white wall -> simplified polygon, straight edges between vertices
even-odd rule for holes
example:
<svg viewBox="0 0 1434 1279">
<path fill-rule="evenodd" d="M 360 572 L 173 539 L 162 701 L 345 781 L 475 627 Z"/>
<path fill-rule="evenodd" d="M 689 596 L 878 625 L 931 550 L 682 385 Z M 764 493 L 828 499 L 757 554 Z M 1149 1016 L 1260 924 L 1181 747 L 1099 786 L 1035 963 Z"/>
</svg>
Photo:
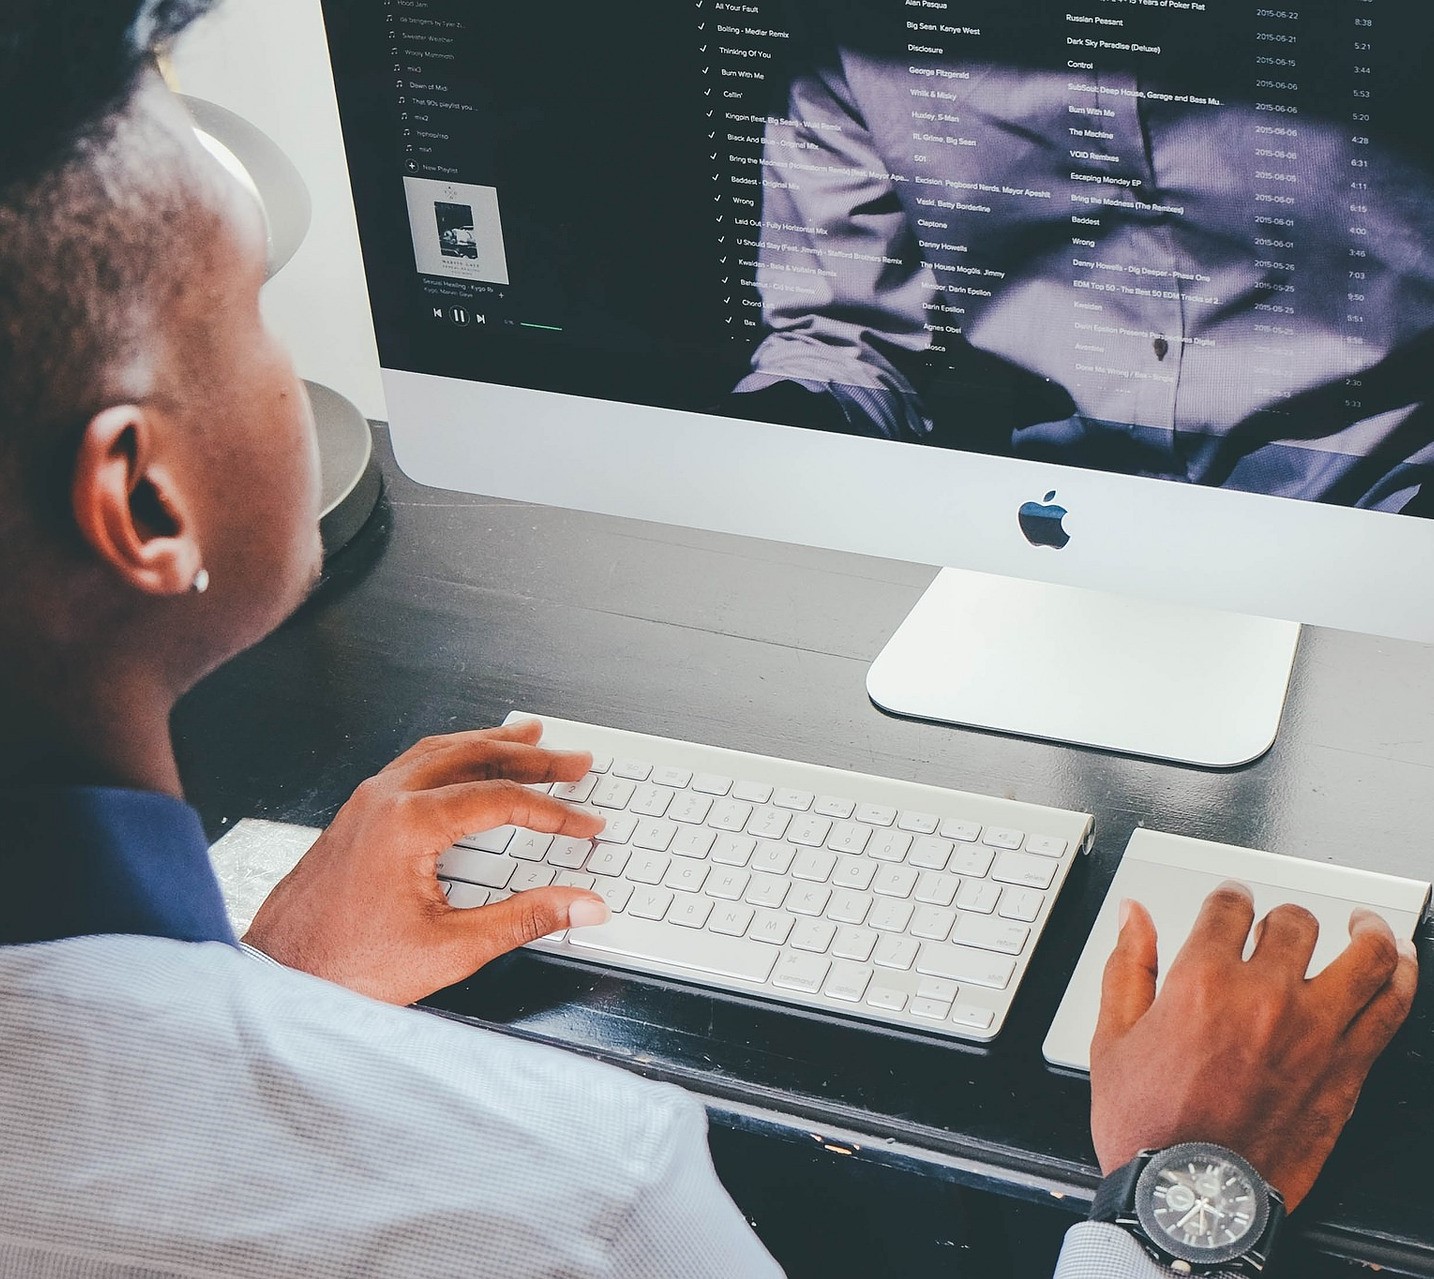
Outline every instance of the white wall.
<svg viewBox="0 0 1434 1279">
<path fill-rule="evenodd" d="M 313 226 L 293 260 L 266 286 L 265 307 L 271 324 L 290 346 L 301 376 L 326 384 L 349 398 L 370 418 L 386 418 L 375 343 L 318 0 L 225 0 L 217 12 L 190 32 L 175 51 L 172 63 L 179 90 L 211 100 L 245 117 L 277 142 L 303 173 L 313 199 Z"/>
</svg>

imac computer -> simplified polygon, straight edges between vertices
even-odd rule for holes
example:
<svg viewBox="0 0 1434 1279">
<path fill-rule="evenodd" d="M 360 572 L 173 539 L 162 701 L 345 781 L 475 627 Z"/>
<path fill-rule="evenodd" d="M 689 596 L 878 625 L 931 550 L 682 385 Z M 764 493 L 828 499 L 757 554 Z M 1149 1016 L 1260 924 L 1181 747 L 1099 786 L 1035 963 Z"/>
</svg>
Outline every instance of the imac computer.
<svg viewBox="0 0 1434 1279">
<path fill-rule="evenodd" d="M 1434 131 L 1429 126 L 1434 7 L 1403 0 L 867 0 L 554 0 L 538 5 L 479 5 L 470 0 L 330 0 L 324 7 L 397 459 L 414 480 L 456 489 L 929 563 L 944 570 L 870 671 L 871 697 L 889 711 L 1212 766 L 1246 763 L 1273 741 L 1301 622 L 1434 640 Z"/>
</svg>

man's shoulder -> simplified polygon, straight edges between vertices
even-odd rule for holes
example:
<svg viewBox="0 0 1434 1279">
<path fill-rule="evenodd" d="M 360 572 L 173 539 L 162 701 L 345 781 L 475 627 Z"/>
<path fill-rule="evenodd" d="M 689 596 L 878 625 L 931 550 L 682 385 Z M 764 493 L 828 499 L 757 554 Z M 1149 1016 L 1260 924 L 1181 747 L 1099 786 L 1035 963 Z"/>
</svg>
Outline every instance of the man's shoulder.
<svg viewBox="0 0 1434 1279">
<path fill-rule="evenodd" d="M 107 936 L 0 949 L 0 1022 L 57 1041 L 134 1039 L 152 1048 L 187 1043 L 201 1051 L 232 1050 L 238 1058 L 288 1055 L 317 1073 L 336 1066 L 351 1080 L 366 1071 L 400 1069 L 433 1087 L 447 1067 L 457 1067 L 466 1086 L 480 1072 L 537 1088 L 551 1083 L 589 1095 L 604 1092 L 649 1103 L 686 1101 L 680 1090 L 650 1084 L 618 1069 L 552 1049 L 415 1010 L 383 1004 L 317 978 L 253 957 L 222 943 L 185 943 L 145 937 Z"/>
<path fill-rule="evenodd" d="M 293 1266 L 293 1240 L 322 1237 L 343 1257 L 367 1240 L 437 1221 L 470 1239 L 522 1240 L 527 1255 L 563 1270 L 573 1249 L 598 1247 L 663 1176 L 675 1152 L 701 1140 L 700 1106 L 684 1094 L 568 1053 L 371 1001 L 313 978 L 260 962 L 228 946 L 113 936 L 0 949 L 0 1041 L 8 1045 L 0 1072 L 0 1114 L 16 1150 L 32 1152 L 0 1180 L 37 1233 L 73 1224 L 77 1191 L 100 1165 L 111 1188 L 106 1220 L 123 1211 L 142 1222 L 162 1200 L 168 1220 L 183 1222 L 185 1205 L 212 1215 L 217 1203 L 249 1223 L 281 1208 L 289 1221 L 282 1235 L 256 1242 L 274 1265 Z M 149 1239 L 143 1249 L 186 1246 L 183 1227 L 171 1240 Z M 566 1234 L 544 1226 L 561 1220 Z"/>
</svg>

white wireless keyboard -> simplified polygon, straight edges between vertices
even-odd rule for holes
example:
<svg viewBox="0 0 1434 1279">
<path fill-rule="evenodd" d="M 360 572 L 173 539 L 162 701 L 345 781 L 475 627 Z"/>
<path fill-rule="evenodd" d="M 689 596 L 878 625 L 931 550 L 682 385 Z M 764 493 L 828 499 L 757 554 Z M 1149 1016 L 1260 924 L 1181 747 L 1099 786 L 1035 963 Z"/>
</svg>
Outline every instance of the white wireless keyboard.
<svg viewBox="0 0 1434 1279">
<path fill-rule="evenodd" d="M 595 890 L 614 912 L 610 923 L 534 941 L 533 949 L 812 1009 L 965 1039 L 990 1040 L 999 1032 L 1074 856 L 1089 849 L 1094 827 L 1089 815 L 544 717 L 544 747 L 593 752 L 593 770 L 579 783 L 553 785 L 551 793 L 604 814 L 608 827 L 594 840 L 555 837 L 507 827 L 463 839 L 443 856 L 437 869 L 453 905 L 478 907 L 518 891 L 556 883 Z"/>
</svg>

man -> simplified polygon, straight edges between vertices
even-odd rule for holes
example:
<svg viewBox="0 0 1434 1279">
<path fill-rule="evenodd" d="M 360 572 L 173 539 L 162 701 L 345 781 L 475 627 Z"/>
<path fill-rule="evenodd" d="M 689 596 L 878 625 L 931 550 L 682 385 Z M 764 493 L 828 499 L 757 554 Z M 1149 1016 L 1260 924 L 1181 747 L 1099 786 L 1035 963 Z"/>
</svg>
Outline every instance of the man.
<svg viewBox="0 0 1434 1279">
<path fill-rule="evenodd" d="M 0 118 L 27 121 L 0 157 L 0 704 L 4 893 L 0 895 L 0 1211 L 0 1276 L 33 1279 L 151 1279 L 158 1276 L 759 1276 L 779 1273 L 714 1177 L 696 1101 L 622 1072 L 399 1008 L 544 931 L 601 921 L 606 907 L 580 890 L 536 890 L 476 911 L 450 910 L 434 881 L 436 858 L 459 833 L 509 823 L 579 836 L 596 834 L 600 819 L 528 790 L 525 783 L 581 777 L 590 759 L 539 749 L 536 724 L 425 740 L 361 788 L 258 915 L 247 940 L 279 964 L 243 953 L 226 924 L 196 816 L 184 804 L 166 722 L 177 697 L 205 673 L 279 623 L 312 586 L 318 562 L 313 442 L 300 384 L 258 316 L 265 248 L 257 211 L 195 144 L 182 112 L 149 68 L 149 53 L 206 8 L 204 0 L 27 0 L 0 16 Z M 1373 1060 L 1409 1009 L 1415 962 L 1372 915 L 1354 920 L 1350 950 L 1314 984 L 1301 981 L 1313 925 L 1297 911 L 1272 913 L 1249 965 L 1239 955 L 1253 918 L 1247 894 L 1235 887 L 1211 899 L 1192 943 L 1154 999 L 1154 936 L 1147 916 L 1132 906 L 1112 962 L 1094 1064 L 1096 1146 L 1109 1169 L 1146 1147 L 1199 1136 L 1243 1151 L 1293 1205 L 1313 1182 Z M 1106 1256 L 1107 1273 L 1161 1274 L 1120 1226 L 1078 1226 L 1069 1264 Z"/>
</svg>

